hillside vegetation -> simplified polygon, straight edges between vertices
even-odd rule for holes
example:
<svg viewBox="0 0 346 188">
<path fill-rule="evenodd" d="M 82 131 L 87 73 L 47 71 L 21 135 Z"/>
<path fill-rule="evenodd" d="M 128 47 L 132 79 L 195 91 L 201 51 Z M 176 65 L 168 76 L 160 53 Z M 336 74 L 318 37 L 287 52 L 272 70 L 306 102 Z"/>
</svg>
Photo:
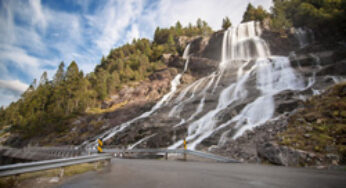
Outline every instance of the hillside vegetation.
<svg viewBox="0 0 346 188">
<path fill-rule="evenodd" d="M 86 112 L 89 108 L 90 112 L 101 111 L 94 108 L 99 108 L 102 101 L 106 99 L 109 95 L 118 91 L 125 85 L 133 82 L 147 79 L 149 75 L 156 71 L 166 68 L 167 65 L 162 62 L 161 57 L 164 53 L 181 55 L 185 46 L 178 46 L 177 41 L 180 36 L 187 36 L 208 35 L 212 33 L 212 30 L 205 21 L 198 19 L 196 25 L 189 24 L 186 28 L 178 22 L 173 26 L 169 28 L 156 28 L 153 42 L 146 39 L 134 39 L 131 44 L 126 44 L 115 49 L 112 49 L 107 57 L 102 57 L 100 64 L 96 66 L 94 71 L 86 75 L 79 69 L 77 63 L 73 61 L 69 65 L 65 71 L 65 62 L 61 62 L 55 75 L 53 81 L 48 81 L 46 72 L 42 74 L 41 78 L 37 84 L 35 79 L 28 89 L 24 92 L 19 100 L 9 105 L 6 109 L 0 108 L 0 127 L 11 125 L 10 132 L 21 134 L 24 139 L 51 132 L 62 132 L 67 129 L 71 119 Z"/>
</svg>

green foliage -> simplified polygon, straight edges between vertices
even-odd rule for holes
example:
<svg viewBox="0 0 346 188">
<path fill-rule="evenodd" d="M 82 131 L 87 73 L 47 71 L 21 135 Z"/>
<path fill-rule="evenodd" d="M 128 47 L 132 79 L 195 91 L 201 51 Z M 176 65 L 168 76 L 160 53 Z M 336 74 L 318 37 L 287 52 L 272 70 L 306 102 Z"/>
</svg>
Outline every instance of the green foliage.
<svg viewBox="0 0 346 188">
<path fill-rule="evenodd" d="M 269 17 L 269 13 L 265 10 L 264 10 L 262 6 L 258 6 L 256 9 L 251 3 L 249 3 L 245 12 L 243 16 L 243 18 L 242 22 L 255 21 L 262 21 L 266 18 Z"/>
<path fill-rule="evenodd" d="M 285 30 L 291 27 L 292 27 L 292 21 L 288 19 L 287 20 L 287 15 L 285 11 L 285 6 L 283 1 L 274 1 L 274 5 L 272 8 L 273 17 L 272 21 L 271 26 L 274 31 L 278 31 L 283 33 Z"/>
<path fill-rule="evenodd" d="M 29 137 L 53 131 L 62 131 L 66 128 L 65 126 L 66 120 L 75 114 L 82 113 L 87 108 L 89 97 L 87 90 L 87 84 L 88 80 L 85 79 L 82 72 L 80 72 L 76 63 L 72 61 L 65 74 L 63 67 L 63 63 L 61 63 L 57 72 L 52 82 L 48 81 L 46 71 L 42 75 L 38 86 L 34 83 L 24 92 L 20 100 L 12 104 L 4 110 L 1 110 L 0 115 L 1 116 L 0 123 L 1 126 L 12 125 L 12 131 L 20 133 L 25 137 Z"/>
<path fill-rule="evenodd" d="M 208 35 L 212 33 L 213 32 L 209 25 L 204 21 L 199 18 L 198 18 L 196 22 L 196 25 L 194 26 L 190 23 L 187 27 L 183 27 L 179 21 L 176 23 L 175 27 L 165 28 L 161 28 L 157 27 L 155 31 L 153 43 L 158 46 L 162 45 L 160 50 L 162 50 L 164 54 L 165 53 L 177 53 L 178 51 L 178 47 L 175 43 L 175 39 L 176 39 L 180 36 L 187 36 L 189 37 L 199 35 Z"/>
<path fill-rule="evenodd" d="M 63 82 L 64 74 L 64 66 L 65 68 L 64 62 L 61 62 L 59 65 L 58 69 L 55 75 L 53 80 L 54 84 L 59 84 L 62 80 Z"/>
<path fill-rule="evenodd" d="M 229 18 L 227 17 L 225 17 L 222 21 L 222 29 L 227 30 L 230 26 L 231 28 L 232 24 Z"/>
<path fill-rule="evenodd" d="M 334 34 L 331 36 L 345 35 L 346 23 L 346 1 L 342 0 L 289 0 L 291 1 L 274 0 L 274 5 L 272 8 L 272 27 L 276 30 L 286 29 L 293 25 L 296 27 L 308 27 L 312 29 L 317 32 L 320 36 L 330 36 L 330 32 Z"/>
</svg>

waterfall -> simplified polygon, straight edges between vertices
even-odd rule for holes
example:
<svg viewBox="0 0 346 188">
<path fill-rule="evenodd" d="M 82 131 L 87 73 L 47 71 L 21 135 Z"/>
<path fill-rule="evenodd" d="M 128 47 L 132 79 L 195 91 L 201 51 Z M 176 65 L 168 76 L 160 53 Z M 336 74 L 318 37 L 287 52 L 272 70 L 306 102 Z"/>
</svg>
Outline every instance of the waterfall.
<svg viewBox="0 0 346 188">
<path fill-rule="evenodd" d="M 275 110 L 274 96 L 279 93 L 285 90 L 302 90 L 306 88 L 305 84 L 299 75 L 295 73 L 294 69 L 292 68 L 288 57 L 276 56 L 272 56 L 266 42 L 260 36 L 262 31 L 258 22 L 247 22 L 231 28 L 224 33 L 222 44 L 221 60 L 217 77 L 212 93 L 214 93 L 215 89 L 221 80 L 226 79 L 225 72 L 233 68 L 237 68 L 237 80 L 231 83 L 221 91 L 216 108 L 212 110 L 193 122 L 189 123 L 187 135 L 188 149 L 195 149 L 197 145 L 217 131 L 223 129 L 227 129 L 220 138 L 219 143 L 224 143 L 226 138 L 226 134 L 232 133 L 231 138 L 236 139 L 246 131 L 262 124 L 273 118 Z M 248 102 L 238 114 L 226 122 L 222 123 L 218 118 L 218 114 L 227 109 L 234 104 L 243 101 L 248 98 L 249 92 L 246 87 L 247 83 L 255 74 L 256 83 L 255 87 L 260 93 L 254 96 L 253 102 Z M 180 140 L 168 148 L 177 148 L 182 144 L 182 140 Z M 205 97 L 203 97 L 196 111 L 202 111 L 199 109 L 204 103 Z"/>
<path fill-rule="evenodd" d="M 183 59 L 188 59 L 189 55 L 190 48 L 190 44 L 191 43 L 187 44 L 186 48 L 184 50 L 183 55 Z"/>
<path fill-rule="evenodd" d="M 315 95 L 321 92 L 313 88 L 316 78 L 316 72 L 321 68 L 318 56 L 311 54 L 316 63 L 314 70 L 308 78 L 308 81 L 303 80 L 301 75 L 295 72 L 290 63 L 289 57 L 271 55 L 268 45 L 261 37 L 262 30 L 259 22 L 251 22 L 243 23 L 236 27 L 232 27 L 225 31 L 222 39 L 221 50 L 221 60 L 219 63 L 218 70 L 204 77 L 200 78 L 179 91 L 180 79 L 187 70 L 190 59 L 190 44 L 187 45 L 184 51 L 183 56 L 185 63 L 183 71 L 175 76 L 171 83 L 170 91 L 166 94 L 147 112 L 106 132 L 100 136 L 105 140 L 109 139 L 126 128 L 139 119 L 146 118 L 156 112 L 161 113 L 160 108 L 165 107 L 170 107 L 170 111 L 162 110 L 164 116 L 180 118 L 180 122 L 171 127 L 187 126 L 186 138 L 189 149 L 194 149 L 206 139 L 213 135 L 219 136 L 218 145 L 221 146 L 226 143 L 230 139 L 237 139 L 246 131 L 252 129 L 276 118 L 275 113 L 275 96 L 280 93 L 286 90 L 300 91 L 310 89 Z M 302 46 L 307 45 L 308 40 L 305 32 L 301 29 L 297 29 L 296 36 Z M 215 101 L 215 106 L 212 110 L 206 111 L 205 106 L 206 101 Z M 171 149 L 178 148 L 183 144 L 183 140 L 179 140 L 167 148 Z M 141 143 L 151 138 L 152 135 L 139 140 L 128 148 L 132 148 Z M 192 105 L 185 109 L 193 109 L 193 111 L 180 116 L 186 105 Z M 291 53 L 290 58 L 296 58 L 296 53 Z M 340 80 L 336 77 L 329 77 L 336 82 Z M 299 68 L 302 69 L 299 63 Z"/>
<path fill-rule="evenodd" d="M 180 115 L 180 112 L 184 106 L 184 104 L 194 97 L 194 93 L 197 88 L 203 79 L 201 79 L 191 84 L 182 91 L 176 99 L 175 101 L 177 104 L 173 107 L 169 113 L 169 117 L 175 116 L 178 112 L 178 115 Z M 187 70 L 189 62 L 189 56 L 190 42 L 186 47 L 183 53 L 183 59 L 187 60 L 185 62 L 183 73 L 185 73 Z M 186 100 L 182 101 L 181 101 L 193 87 L 194 87 L 193 92 L 190 98 Z"/>
<path fill-rule="evenodd" d="M 135 143 L 129 146 L 128 145 L 128 149 L 133 149 L 140 144 L 149 139 L 152 137 L 157 135 L 157 133 L 155 133 L 153 134 L 148 136 L 141 139 Z"/>
<path fill-rule="evenodd" d="M 295 33 L 294 33 L 299 43 L 300 48 L 302 48 L 306 47 L 309 43 L 307 31 L 301 28 L 297 28 L 296 30 L 295 28 Z"/>
<path fill-rule="evenodd" d="M 204 78 L 203 78 L 196 81 L 188 86 L 182 91 L 181 92 L 175 100 L 176 105 L 173 107 L 169 113 L 169 117 L 174 117 L 172 116 L 178 115 L 178 117 L 180 113 L 185 104 L 186 103 L 190 101 L 190 100 L 194 98 L 195 94 L 195 93 L 197 89 L 204 80 Z M 192 93 L 190 97 L 184 100 L 183 100 L 187 94 L 192 88 Z"/>
<path fill-rule="evenodd" d="M 208 90 L 211 86 L 214 81 L 215 77 L 215 75 L 213 72 L 210 77 L 211 77 L 210 80 L 207 85 L 202 91 L 201 94 L 202 92 L 202 97 L 198 106 L 196 110 L 190 117 L 188 120 L 188 121 L 193 120 L 196 116 L 202 112 L 204 107 L 205 101 L 205 100 L 207 93 Z"/>
<path fill-rule="evenodd" d="M 234 135 L 233 134 L 233 139 L 235 139 L 242 135 L 245 131 L 253 128 L 264 123 L 273 117 L 275 109 L 274 100 L 273 96 L 285 90 L 300 90 L 305 88 L 303 81 L 299 79 L 294 70 L 290 65 L 290 60 L 286 57 L 272 57 L 271 62 L 267 59 L 257 60 L 256 65 L 256 75 L 257 79 L 256 85 L 257 89 L 261 91 L 261 95 L 253 102 L 245 106 L 245 107 L 236 118 L 237 122 L 235 129 L 238 129 Z"/>
<path fill-rule="evenodd" d="M 183 72 L 185 73 L 187 70 L 189 62 L 189 57 L 190 43 L 186 46 L 186 47 L 183 54 L 183 59 L 187 60 L 186 61 L 185 63 Z"/>
</svg>

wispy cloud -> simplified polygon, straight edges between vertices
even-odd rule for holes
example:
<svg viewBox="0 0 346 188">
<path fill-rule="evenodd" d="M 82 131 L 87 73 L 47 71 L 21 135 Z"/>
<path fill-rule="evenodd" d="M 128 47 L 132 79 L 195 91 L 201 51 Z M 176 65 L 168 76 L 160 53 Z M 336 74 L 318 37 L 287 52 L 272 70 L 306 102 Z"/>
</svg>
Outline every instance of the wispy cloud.
<svg viewBox="0 0 346 188">
<path fill-rule="evenodd" d="M 122 37 L 124 35 L 126 35 L 126 29 L 136 18 L 140 16 L 143 8 L 143 2 L 140 0 L 133 0 L 119 1 L 111 0 L 98 10 L 99 14 L 94 15 L 89 17 L 91 24 L 100 29 L 97 31 L 100 33 L 99 37 L 95 40 L 96 45 L 100 48 L 103 54 L 108 53 L 111 48 L 113 48 Z"/>
<path fill-rule="evenodd" d="M 41 4 L 41 0 L 29 0 L 29 3 L 32 8 L 33 12 L 32 21 L 34 25 L 38 25 L 44 29 L 45 29 L 46 25 L 47 25 L 46 20 L 46 18 L 44 14 L 43 13 Z"/>
</svg>

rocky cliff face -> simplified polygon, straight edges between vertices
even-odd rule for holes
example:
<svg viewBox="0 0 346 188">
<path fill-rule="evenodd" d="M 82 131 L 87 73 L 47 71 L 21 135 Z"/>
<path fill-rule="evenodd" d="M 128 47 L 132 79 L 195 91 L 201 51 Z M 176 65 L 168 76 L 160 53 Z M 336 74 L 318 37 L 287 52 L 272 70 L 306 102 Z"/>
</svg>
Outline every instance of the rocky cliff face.
<svg viewBox="0 0 346 188">
<path fill-rule="evenodd" d="M 291 117 L 307 104 L 304 103 L 312 96 L 321 94 L 329 87 L 345 79 L 346 67 L 345 46 L 335 44 L 331 46 L 314 41 L 308 32 L 298 34 L 294 30 L 288 31 L 286 37 L 262 28 L 256 23 L 247 23 L 228 31 L 217 32 L 208 37 L 199 37 L 192 40 L 185 57 L 167 55 L 164 59 L 170 68 L 154 73 L 149 80 L 129 86 L 124 88 L 103 105 L 104 108 L 110 108 L 115 105 L 120 105 L 115 111 L 103 114 L 82 117 L 72 123 L 73 129 L 69 134 L 60 137 L 59 140 L 68 140 L 69 144 L 82 144 L 86 146 L 91 146 L 97 137 L 103 138 L 106 144 L 113 145 L 117 147 L 142 148 L 177 148 L 182 147 L 182 139 L 187 138 L 189 148 L 213 152 L 245 161 L 254 162 L 268 161 L 275 164 L 286 165 L 306 165 L 327 164 L 333 161 L 337 164 L 342 160 L 335 161 L 320 157 L 318 151 L 305 151 L 297 149 L 291 145 L 282 145 L 279 135 L 287 129 Z M 189 39 L 181 40 L 183 46 Z"/>
</svg>

